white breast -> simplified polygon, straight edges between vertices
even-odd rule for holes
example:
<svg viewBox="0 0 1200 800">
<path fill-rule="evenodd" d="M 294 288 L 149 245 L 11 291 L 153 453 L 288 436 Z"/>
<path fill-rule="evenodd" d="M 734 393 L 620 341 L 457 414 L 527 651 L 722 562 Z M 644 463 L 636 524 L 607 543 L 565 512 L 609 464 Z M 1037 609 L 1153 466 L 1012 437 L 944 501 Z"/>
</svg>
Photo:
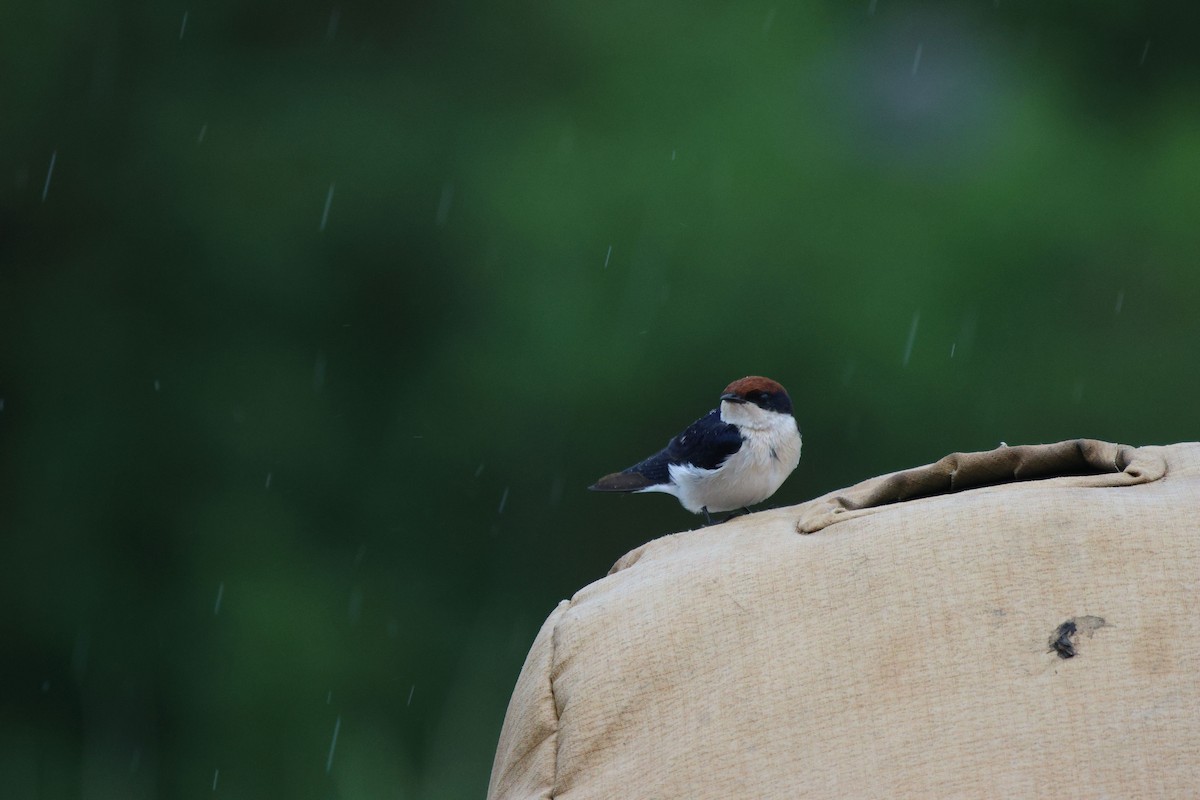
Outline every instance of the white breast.
<svg viewBox="0 0 1200 800">
<path fill-rule="evenodd" d="M 737 420 L 744 438 L 741 448 L 716 469 L 705 469 L 684 465 L 672 465 L 669 469 L 676 495 L 684 507 L 697 514 L 706 509 L 711 513 L 730 511 L 758 504 L 773 495 L 798 464 L 801 450 L 801 436 L 792 415 L 765 412 L 756 408 L 755 427 L 742 427 L 742 419 Z"/>
</svg>

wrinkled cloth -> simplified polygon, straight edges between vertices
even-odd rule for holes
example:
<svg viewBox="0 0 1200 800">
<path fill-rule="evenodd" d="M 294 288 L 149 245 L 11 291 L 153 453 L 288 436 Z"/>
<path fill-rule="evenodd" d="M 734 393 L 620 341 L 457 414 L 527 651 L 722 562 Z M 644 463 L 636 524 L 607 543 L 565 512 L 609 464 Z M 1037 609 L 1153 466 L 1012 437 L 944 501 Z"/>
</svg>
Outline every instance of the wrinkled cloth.
<svg viewBox="0 0 1200 800">
<path fill-rule="evenodd" d="M 816 500 L 654 540 L 623 557 L 610 573 L 555 608 L 537 636 L 513 693 L 496 754 L 489 798 L 974 797 L 1189 797 L 1200 783 L 1200 443 L 1135 448 L 1086 440 L 949 455 L 935 464 L 876 478 Z"/>
</svg>

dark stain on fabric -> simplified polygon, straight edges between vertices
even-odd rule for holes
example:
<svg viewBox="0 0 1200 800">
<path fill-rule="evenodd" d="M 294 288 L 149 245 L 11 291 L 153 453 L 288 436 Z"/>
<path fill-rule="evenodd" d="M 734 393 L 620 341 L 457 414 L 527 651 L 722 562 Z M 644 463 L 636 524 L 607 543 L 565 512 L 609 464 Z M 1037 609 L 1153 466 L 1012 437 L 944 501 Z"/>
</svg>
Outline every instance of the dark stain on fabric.
<svg viewBox="0 0 1200 800">
<path fill-rule="evenodd" d="M 1076 637 L 1079 632 L 1086 633 L 1090 639 L 1095 630 L 1109 625 L 1102 617 L 1088 615 L 1079 617 L 1073 617 L 1060 624 L 1054 631 L 1049 640 L 1050 651 L 1055 652 L 1061 659 L 1068 659 L 1077 655 L 1076 644 Z"/>
</svg>

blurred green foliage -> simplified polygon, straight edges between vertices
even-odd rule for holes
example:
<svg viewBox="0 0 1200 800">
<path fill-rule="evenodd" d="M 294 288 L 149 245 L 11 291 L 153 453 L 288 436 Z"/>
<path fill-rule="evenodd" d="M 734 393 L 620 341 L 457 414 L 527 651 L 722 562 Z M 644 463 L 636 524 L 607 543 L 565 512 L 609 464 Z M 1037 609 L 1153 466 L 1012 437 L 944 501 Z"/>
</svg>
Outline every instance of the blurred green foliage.
<svg viewBox="0 0 1200 800">
<path fill-rule="evenodd" d="M 199 6 L 99 2 L 12 4 L 0 13 L 3 122 L 0 126 L 0 457 L 4 663 L 0 678 L 0 781 L 6 797 L 481 797 L 506 702 L 527 647 L 545 614 L 638 543 L 697 523 L 669 498 L 595 496 L 582 491 L 598 475 L 630 464 L 711 407 L 727 381 L 767 373 L 790 388 L 807 442 L 800 469 L 772 501 L 783 505 L 954 451 L 1087 436 L 1138 444 L 1194 439 L 1200 331 L 1200 84 L 1195 5 L 878 2 L 802 4 L 212 3 Z"/>
</svg>

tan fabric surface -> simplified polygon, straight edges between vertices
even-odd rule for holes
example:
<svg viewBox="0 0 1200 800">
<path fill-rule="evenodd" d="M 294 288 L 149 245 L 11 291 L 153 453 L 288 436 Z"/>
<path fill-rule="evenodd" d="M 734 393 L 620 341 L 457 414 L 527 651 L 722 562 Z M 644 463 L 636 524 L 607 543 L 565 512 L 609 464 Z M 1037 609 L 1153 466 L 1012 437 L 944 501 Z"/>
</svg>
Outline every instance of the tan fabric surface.
<svg viewBox="0 0 1200 800">
<path fill-rule="evenodd" d="M 556 609 L 538 636 L 514 692 L 495 760 L 489 798 L 540 798 L 1200 797 L 1200 443 L 1132 449 L 1085 440 L 1037 448 L 1007 448 L 987 454 L 958 454 L 926 468 L 888 476 L 803 504 L 653 541 L 624 557 L 611 573 Z M 957 491 L 1015 476 L 1043 478 Z"/>
</svg>

